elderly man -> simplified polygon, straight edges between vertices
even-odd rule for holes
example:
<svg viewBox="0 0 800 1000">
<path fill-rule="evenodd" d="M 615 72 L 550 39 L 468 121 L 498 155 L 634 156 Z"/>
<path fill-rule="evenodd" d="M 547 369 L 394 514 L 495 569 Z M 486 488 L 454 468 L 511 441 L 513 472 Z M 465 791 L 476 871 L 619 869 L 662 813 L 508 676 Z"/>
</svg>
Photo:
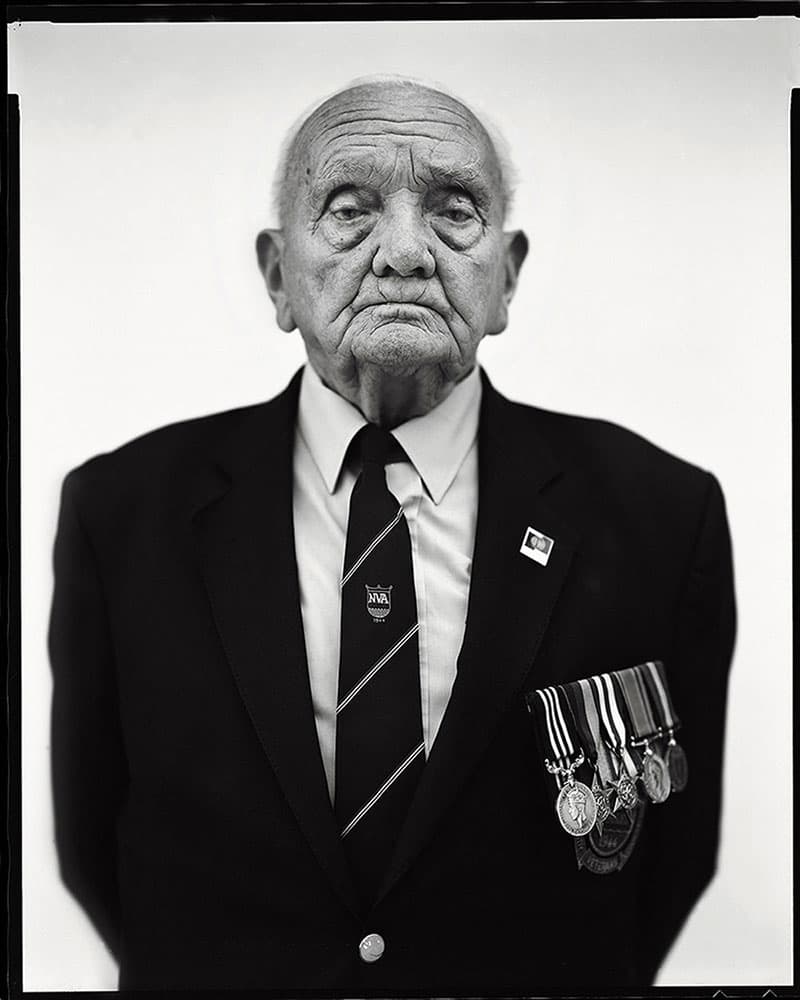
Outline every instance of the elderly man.
<svg viewBox="0 0 800 1000">
<path fill-rule="evenodd" d="M 281 330 L 301 332 L 309 362 L 271 402 L 159 429 L 70 473 L 65 482 L 55 555 L 56 583 L 51 629 L 56 830 L 63 876 L 121 962 L 121 988 L 241 988 L 393 994 L 526 994 L 551 989 L 631 988 L 648 984 L 715 867 L 725 696 L 735 619 L 729 539 L 721 492 L 714 478 L 613 425 L 543 411 L 504 400 L 475 364 L 480 339 L 502 331 L 528 243 L 522 233 L 502 230 L 509 201 L 508 167 L 485 126 L 461 101 L 408 80 L 355 84 L 317 106 L 291 138 L 280 174 L 280 228 L 259 234 L 258 258 Z M 686 789 L 644 810 L 623 768 L 639 748 L 652 771 L 659 739 L 678 763 L 669 704 L 679 715 L 692 773 Z M 581 754 L 543 766 L 547 734 L 527 708 L 538 689 L 552 740 L 567 740 L 572 714 L 560 694 L 597 688 L 599 713 L 574 708 Z M 616 713 L 615 691 L 646 707 L 648 689 L 667 714 L 637 743 L 637 714 Z M 552 808 L 558 786 L 592 802 L 566 836 Z M 603 766 L 618 796 L 601 816 Z M 638 693 L 625 687 L 626 669 L 646 662 Z M 574 779 L 590 762 L 599 776 L 592 790 Z M 611 723 L 631 721 L 630 747 Z M 590 736 L 605 720 L 610 742 Z"/>
</svg>

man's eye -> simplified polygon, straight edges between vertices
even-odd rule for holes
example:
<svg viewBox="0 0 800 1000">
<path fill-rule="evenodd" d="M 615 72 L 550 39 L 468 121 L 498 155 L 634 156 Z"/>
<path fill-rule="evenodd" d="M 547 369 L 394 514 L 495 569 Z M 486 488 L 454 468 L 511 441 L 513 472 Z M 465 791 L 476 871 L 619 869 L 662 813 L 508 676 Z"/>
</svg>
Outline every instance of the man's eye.
<svg viewBox="0 0 800 1000">
<path fill-rule="evenodd" d="M 456 223 L 465 223 L 475 219 L 474 213 L 466 209 L 452 207 L 441 210 L 440 214 L 449 221 Z"/>
<path fill-rule="evenodd" d="M 366 211 L 354 206 L 342 206 L 330 209 L 330 214 L 339 221 L 348 222 L 354 221 L 366 215 Z"/>
</svg>

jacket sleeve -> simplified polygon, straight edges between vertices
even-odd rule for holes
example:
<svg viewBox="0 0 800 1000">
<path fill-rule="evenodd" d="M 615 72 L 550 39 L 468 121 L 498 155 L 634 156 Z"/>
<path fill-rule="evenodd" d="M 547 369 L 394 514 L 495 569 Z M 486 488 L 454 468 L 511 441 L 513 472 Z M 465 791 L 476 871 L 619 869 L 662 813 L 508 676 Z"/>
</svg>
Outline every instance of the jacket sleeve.
<svg viewBox="0 0 800 1000">
<path fill-rule="evenodd" d="M 79 518 L 76 501 L 78 474 L 72 472 L 64 482 L 54 554 L 55 585 L 49 632 L 49 646 L 53 680 L 51 727 L 51 760 L 56 844 L 63 881 L 81 904 L 113 955 L 118 958 L 120 916 L 116 868 L 116 820 L 126 791 L 127 773 L 120 725 L 112 645 L 103 590 L 90 540 Z"/>
<path fill-rule="evenodd" d="M 682 725 L 676 738 L 687 754 L 690 776 L 685 790 L 671 794 L 665 804 L 649 806 L 646 818 L 637 927 L 640 981 L 651 983 L 691 910 L 715 872 L 719 838 L 727 686 L 736 628 L 736 615 L 730 538 L 723 496 L 716 479 L 709 474 L 705 502 L 691 561 L 679 600 L 674 640 L 665 668 L 674 706 Z"/>
</svg>

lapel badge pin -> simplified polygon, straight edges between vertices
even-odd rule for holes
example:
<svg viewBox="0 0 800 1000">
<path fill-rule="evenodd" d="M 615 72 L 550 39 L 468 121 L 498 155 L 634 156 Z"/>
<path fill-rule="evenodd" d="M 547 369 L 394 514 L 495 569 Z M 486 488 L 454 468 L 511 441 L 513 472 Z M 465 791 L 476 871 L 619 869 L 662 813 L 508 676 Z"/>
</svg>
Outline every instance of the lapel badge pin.
<svg viewBox="0 0 800 1000">
<path fill-rule="evenodd" d="M 541 565 L 546 566 L 555 543 L 553 539 L 546 535 L 529 526 L 528 525 L 519 552 Z"/>
</svg>

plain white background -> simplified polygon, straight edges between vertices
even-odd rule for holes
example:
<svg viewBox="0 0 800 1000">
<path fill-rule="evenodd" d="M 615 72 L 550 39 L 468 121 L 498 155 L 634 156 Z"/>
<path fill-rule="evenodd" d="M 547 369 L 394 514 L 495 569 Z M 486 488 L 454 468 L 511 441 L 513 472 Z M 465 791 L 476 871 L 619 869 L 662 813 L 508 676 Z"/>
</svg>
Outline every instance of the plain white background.
<svg viewBox="0 0 800 1000">
<path fill-rule="evenodd" d="M 527 230 L 532 244 L 507 332 L 482 345 L 481 358 L 498 388 L 515 399 L 616 421 L 718 475 L 726 495 L 733 537 L 740 620 L 731 684 L 722 846 L 717 877 L 690 919 L 661 973 L 659 984 L 779 984 L 791 981 L 791 736 L 790 414 L 788 114 L 790 87 L 798 82 L 798 25 L 789 19 L 713 21 L 501 22 L 291 24 L 11 25 L 9 37 L 10 89 L 21 95 L 22 324 L 23 982 L 25 990 L 116 988 L 116 968 L 58 878 L 53 846 L 48 754 L 50 680 L 45 641 L 52 581 L 50 559 L 61 478 L 88 457 L 167 422 L 266 399 L 281 389 L 303 358 L 299 336 L 279 333 L 255 263 L 253 240 L 258 229 L 273 222 L 268 191 L 283 131 L 308 104 L 357 75 L 395 71 L 439 81 L 494 117 L 508 137 L 521 178 L 513 221 Z"/>
</svg>

